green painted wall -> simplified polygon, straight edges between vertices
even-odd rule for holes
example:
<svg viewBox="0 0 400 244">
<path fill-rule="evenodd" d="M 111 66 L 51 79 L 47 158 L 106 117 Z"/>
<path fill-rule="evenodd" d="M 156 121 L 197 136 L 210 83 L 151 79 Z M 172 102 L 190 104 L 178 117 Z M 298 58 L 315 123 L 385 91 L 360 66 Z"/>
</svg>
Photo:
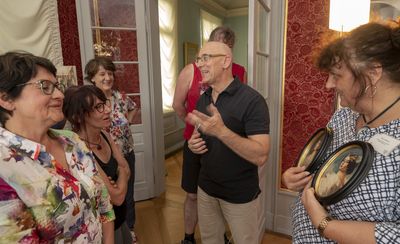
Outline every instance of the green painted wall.
<svg viewBox="0 0 400 244">
<path fill-rule="evenodd" d="M 183 53 L 183 42 L 189 42 L 197 44 L 200 46 L 200 6 L 192 0 L 178 0 L 178 67 L 180 71 L 184 67 Z"/>
<path fill-rule="evenodd" d="M 241 16 L 225 18 L 223 24 L 231 28 L 235 33 L 235 45 L 233 49 L 234 62 L 239 64 L 243 66 L 247 69 L 248 62 L 247 61 L 248 39 L 248 17 L 247 15 L 245 16 Z"/>
<path fill-rule="evenodd" d="M 201 36 L 200 38 L 200 12 L 201 6 L 193 0 L 178 0 L 178 67 L 180 71 L 184 67 L 183 47 L 184 42 L 197 43 L 200 49 Z M 248 20 L 247 16 L 244 16 L 224 18 L 216 13 L 207 9 L 203 9 L 223 19 L 223 23 L 233 29 L 236 35 L 236 42 L 233 53 L 235 62 L 242 65 L 247 69 L 247 46 L 248 24 Z"/>
</svg>

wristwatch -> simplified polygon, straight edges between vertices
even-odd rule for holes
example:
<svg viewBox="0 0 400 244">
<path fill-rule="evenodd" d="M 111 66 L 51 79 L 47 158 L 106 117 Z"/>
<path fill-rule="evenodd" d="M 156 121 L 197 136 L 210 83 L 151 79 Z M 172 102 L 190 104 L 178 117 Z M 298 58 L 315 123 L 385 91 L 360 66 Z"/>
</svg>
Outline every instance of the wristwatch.
<svg viewBox="0 0 400 244">
<path fill-rule="evenodd" d="M 324 217 L 319 224 L 317 228 L 317 229 L 319 233 L 322 237 L 326 237 L 324 236 L 324 232 L 330 221 L 334 219 L 330 218 L 332 217 L 328 215 L 329 216 Z"/>
</svg>

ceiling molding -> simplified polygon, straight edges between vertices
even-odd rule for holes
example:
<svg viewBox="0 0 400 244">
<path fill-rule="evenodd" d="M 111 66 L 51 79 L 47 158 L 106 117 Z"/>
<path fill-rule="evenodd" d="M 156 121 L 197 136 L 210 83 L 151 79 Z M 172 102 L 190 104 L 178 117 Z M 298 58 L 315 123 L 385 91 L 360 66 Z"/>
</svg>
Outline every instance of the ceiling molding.
<svg viewBox="0 0 400 244">
<path fill-rule="evenodd" d="M 230 17 L 243 16 L 247 16 L 248 14 L 248 7 L 242 7 L 244 8 L 240 8 L 232 9 L 227 11 L 226 17 Z"/>
<path fill-rule="evenodd" d="M 201 6 L 209 9 L 214 11 L 224 17 L 226 17 L 228 12 L 227 9 L 226 9 L 219 4 L 211 0 L 195 0 L 195 2 L 199 3 Z"/>
<path fill-rule="evenodd" d="M 399 10 L 400 10 L 400 1 L 396 0 L 371 0 L 371 2 L 372 4 L 377 3 L 382 3 L 390 5 L 394 7 Z"/>
</svg>

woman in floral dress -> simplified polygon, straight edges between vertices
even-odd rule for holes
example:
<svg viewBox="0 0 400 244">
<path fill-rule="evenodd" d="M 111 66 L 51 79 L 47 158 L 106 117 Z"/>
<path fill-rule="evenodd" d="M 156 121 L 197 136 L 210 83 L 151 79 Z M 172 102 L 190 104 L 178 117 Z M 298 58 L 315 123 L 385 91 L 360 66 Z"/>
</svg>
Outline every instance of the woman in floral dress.
<svg viewBox="0 0 400 244">
<path fill-rule="evenodd" d="M 56 78 L 56 68 L 49 60 L 22 52 L 10 52 L 0 56 L 0 121 L 2 125 L 0 131 L 0 243 L 113 243 L 113 226 L 114 214 L 108 193 L 93 161 L 92 155 L 84 143 L 73 132 L 52 130 L 50 127 L 64 118 L 62 111 L 63 99 L 63 88 Z"/>
</svg>

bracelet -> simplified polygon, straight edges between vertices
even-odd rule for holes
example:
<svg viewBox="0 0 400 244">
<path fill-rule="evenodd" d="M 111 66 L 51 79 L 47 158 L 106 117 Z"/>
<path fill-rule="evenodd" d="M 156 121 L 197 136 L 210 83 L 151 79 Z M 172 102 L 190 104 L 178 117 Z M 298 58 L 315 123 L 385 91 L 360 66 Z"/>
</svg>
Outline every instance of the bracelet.
<svg viewBox="0 0 400 244">
<path fill-rule="evenodd" d="M 319 224 L 317 228 L 317 229 L 319 233 L 322 237 L 326 237 L 324 236 L 324 232 L 330 221 L 333 220 L 329 215 L 325 217 L 324 217 Z"/>
</svg>

